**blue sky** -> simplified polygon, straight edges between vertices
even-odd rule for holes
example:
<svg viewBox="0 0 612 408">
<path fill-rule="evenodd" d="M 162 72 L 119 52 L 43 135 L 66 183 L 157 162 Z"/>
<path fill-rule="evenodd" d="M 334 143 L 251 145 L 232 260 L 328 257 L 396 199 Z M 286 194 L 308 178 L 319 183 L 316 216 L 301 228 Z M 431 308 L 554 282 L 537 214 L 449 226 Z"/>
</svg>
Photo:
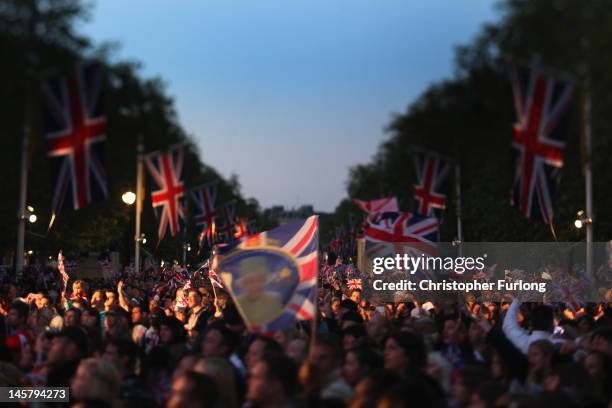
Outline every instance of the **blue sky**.
<svg viewBox="0 0 612 408">
<path fill-rule="evenodd" d="M 257 198 L 263 206 L 313 204 L 319 211 L 332 211 L 345 195 L 350 166 L 369 161 L 379 143 L 387 137 L 384 131 L 393 114 L 400 113 L 432 82 L 451 75 L 455 46 L 471 41 L 484 23 L 496 19 L 492 0 L 307 0 L 284 1 L 280 0 L 179 0 L 97 0 L 91 18 L 80 30 L 98 42 L 111 41 L 122 44 L 115 58 L 141 60 L 145 77 L 160 76 L 168 85 L 168 93 L 175 98 L 180 122 L 198 144 L 203 160 L 226 176 L 235 173 L 239 176 L 244 196 Z"/>
</svg>

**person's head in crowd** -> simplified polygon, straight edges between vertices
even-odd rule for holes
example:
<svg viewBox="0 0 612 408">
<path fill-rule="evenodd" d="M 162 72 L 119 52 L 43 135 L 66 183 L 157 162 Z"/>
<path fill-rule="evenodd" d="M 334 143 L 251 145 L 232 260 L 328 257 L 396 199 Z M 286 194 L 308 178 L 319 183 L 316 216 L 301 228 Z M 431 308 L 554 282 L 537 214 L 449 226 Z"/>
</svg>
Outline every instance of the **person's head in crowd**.
<svg viewBox="0 0 612 408">
<path fill-rule="evenodd" d="M 601 400 L 603 396 L 598 394 L 596 390 L 596 386 L 589 376 L 587 370 L 579 363 L 572 362 L 554 365 L 544 380 L 543 386 L 546 391 L 555 392 L 562 392 L 573 400 L 574 403 L 580 403 L 588 406 L 587 402 L 593 402 L 596 400 Z"/>
<path fill-rule="evenodd" d="M 470 403 L 472 399 L 472 395 L 476 392 L 478 386 L 488 379 L 488 374 L 485 368 L 477 365 L 466 365 L 457 369 L 455 381 L 452 386 L 452 399 L 455 406 L 462 407 L 467 407 Z"/>
<path fill-rule="evenodd" d="M 64 327 L 77 327 L 81 326 L 82 316 L 81 310 L 75 307 L 72 307 L 65 312 L 64 317 Z"/>
<path fill-rule="evenodd" d="M 81 280 L 77 280 L 73 282 L 72 287 L 72 292 L 71 296 L 74 297 L 79 297 L 86 298 L 87 296 L 87 292 L 88 288 L 87 283 Z"/>
<path fill-rule="evenodd" d="M 201 307 L 202 299 L 201 295 L 198 290 L 194 288 L 188 292 L 187 300 L 187 304 L 190 310 L 191 309 L 196 309 L 200 307 Z"/>
<path fill-rule="evenodd" d="M 455 318 L 455 315 L 447 318 L 443 319 L 443 323 L 441 333 L 442 338 L 442 342 L 446 345 L 454 344 L 458 342 L 462 334 L 463 328 L 463 324 L 460 319 Z"/>
<path fill-rule="evenodd" d="M 180 321 L 173 317 L 166 316 L 161 319 L 160 323 L 160 327 L 159 334 L 160 344 L 168 345 L 184 341 L 186 333 L 182 324 Z"/>
<path fill-rule="evenodd" d="M 342 354 L 339 341 L 334 335 L 322 335 L 317 338 L 310 357 L 311 362 L 317 369 L 321 373 L 330 373 L 339 369 L 342 361 Z"/>
<path fill-rule="evenodd" d="M 51 363 L 55 365 L 60 365 L 77 361 L 86 355 L 88 348 L 88 340 L 86 335 L 82 329 L 78 327 L 66 327 L 60 332 L 54 335 L 49 351 L 48 360 Z"/>
<path fill-rule="evenodd" d="M 340 328 L 343 330 L 351 326 L 358 325 L 362 325 L 363 321 L 362 316 L 356 311 L 348 311 L 343 313 L 340 319 Z"/>
<path fill-rule="evenodd" d="M 106 295 L 105 291 L 101 289 L 97 289 L 93 294 L 91 298 L 91 306 L 99 312 L 105 310 L 106 296 Z"/>
<path fill-rule="evenodd" d="M 384 315 L 377 313 L 367 322 L 366 326 L 366 330 L 369 337 L 379 344 L 382 344 L 383 340 L 387 337 L 390 331 L 391 327 L 390 323 Z"/>
<path fill-rule="evenodd" d="M 427 358 L 426 373 L 439 384 L 442 389 L 448 394 L 451 388 L 451 380 L 453 367 L 449 361 L 439 352 L 429 352 Z"/>
<path fill-rule="evenodd" d="M 237 335 L 224 326 L 220 320 L 219 323 L 210 325 L 204 332 L 201 344 L 202 354 L 206 357 L 222 357 L 226 358 L 231 355 L 237 345 L 238 339 Z"/>
<path fill-rule="evenodd" d="M 335 316 L 339 316 L 341 312 L 341 300 L 337 297 L 333 297 L 331 300 L 331 305 L 330 303 L 331 310 L 334 315 Z"/>
<path fill-rule="evenodd" d="M 280 330 L 273 333 L 272 338 L 284 349 L 285 349 L 290 339 L 290 331 L 286 330 Z"/>
<path fill-rule="evenodd" d="M 226 358 L 213 357 L 209 358 L 200 358 L 193 367 L 193 371 L 207 375 L 215 381 L 219 395 L 219 404 L 216 405 L 220 408 L 236 408 L 239 406 L 238 401 L 236 374 L 230 362 Z"/>
<path fill-rule="evenodd" d="M 295 337 L 289 341 L 285 349 L 285 352 L 288 357 L 293 360 L 296 366 L 300 366 L 308 357 L 308 340 L 303 337 Z"/>
<path fill-rule="evenodd" d="M 350 293 L 349 298 L 358 305 L 361 303 L 361 290 L 357 289 L 350 291 Z"/>
<path fill-rule="evenodd" d="M 81 316 L 81 322 L 84 327 L 95 328 L 97 329 L 100 328 L 100 314 L 94 307 L 89 307 L 84 309 Z"/>
<path fill-rule="evenodd" d="M 594 351 L 598 351 L 612 357 L 612 327 L 605 327 L 595 330 L 591 337 L 591 349 Z"/>
<path fill-rule="evenodd" d="M 42 294 L 42 295 L 38 297 L 35 301 L 35 304 L 38 309 L 43 309 L 47 308 L 51 305 L 50 300 L 48 295 L 46 295 Z"/>
<path fill-rule="evenodd" d="M 248 388 L 246 398 L 246 400 L 255 405 L 262 408 L 288 405 L 295 394 L 297 387 L 297 377 L 296 368 L 292 360 L 281 354 L 272 354 L 268 355 L 264 355 L 262 359 L 249 370 Z"/>
<path fill-rule="evenodd" d="M 541 339 L 542 340 L 537 340 L 531 343 L 528 349 L 529 372 L 536 382 L 539 382 L 543 376 L 547 374 L 551 366 L 554 352 L 554 346 L 549 340 Z"/>
<path fill-rule="evenodd" d="M 397 374 L 400 376 L 405 377 L 415 374 L 419 374 L 424 370 L 427 360 L 426 348 L 422 337 L 418 334 L 407 332 L 395 332 L 390 335 L 385 342 L 384 353 L 384 368 Z"/>
<path fill-rule="evenodd" d="M 264 354 L 269 354 L 273 353 L 280 354 L 284 353 L 284 351 L 279 343 L 272 339 L 267 337 L 257 336 L 251 341 L 245 358 L 246 367 L 250 369 L 252 367 L 259 361 L 260 361 Z"/>
<path fill-rule="evenodd" d="M 105 291 L 104 310 L 108 311 L 112 308 L 117 305 L 117 296 L 115 292 L 111 290 L 107 290 Z"/>
<path fill-rule="evenodd" d="M 487 381 L 475 387 L 477 388 L 472 393 L 469 408 L 492 408 L 498 406 L 497 401 L 506 393 L 506 387 L 499 383 L 492 381 Z"/>
<path fill-rule="evenodd" d="M 198 354 L 194 353 L 187 353 L 181 358 L 173 373 L 173 378 L 175 379 L 181 375 L 185 373 L 193 370 L 195 365 L 200 358 Z"/>
<path fill-rule="evenodd" d="M 114 366 L 122 378 L 134 374 L 139 356 L 140 352 L 139 348 L 133 342 L 128 339 L 108 339 L 104 348 L 103 358 Z"/>
<path fill-rule="evenodd" d="M 218 391 L 214 381 L 209 376 L 191 371 L 189 371 L 177 377 L 172 383 L 170 396 L 166 405 L 167 408 L 214 408 L 219 397 Z"/>
<path fill-rule="evenodd" d="M 70 386 L 70 397 L 76 401 L 95 400 L 104 401 L 112 406 L 114 403 L 119 390 L 120 378 L 119 373 L 113 365 L 104 359 L 89 358 L 81 361 L 75 375 L 71 381 Z"/>
<path fill-rule="evenodd" d="M 366 330 L 362 324 L 355 324 L 344 329 L 342 333 L 342 346 L 345 351 L 352 349 L 358 346 L 361 341 L 367 336 Z"/>
<path fill-rule="evenodd" d="M 372 348 L 367 346 L 361 346 L 347 350 L 345 354 L 344 363 L 342 369 L 342 374 L 344 379 L 351 387 L 355 387 L 361 380 L 378 372 L 382 367 L 382 355 Z"/>
<path fill-rule="evenodd" d="M 584 335 L 591 332 L 594 328 L 595 322 L 592 315 L 588 314 L 579 317 L 576 322 L 576 326 L 579 334 Z"/>
<path fill-rule="evenodd" d="M 130 310 L 131 318 L 131 323 L 135 325 L 137 324 L 141 324 L 146 323 L 146 319 L 147 315 L 146 310 L 145 312 L 144 307 L 139 304 L 132 306 Z"/>
<path fill-rule="evenodd" d="M 26 324 L 28 317 L 29 310 L 29 306 L 25 303 L 21 301 L 17 300 L 12 302 L 9 306 L 7 315 L 6 322 L 10 330 L 23 330 L 26 328 Z"/>
<path fill-rule="evenodd" d="M 543 331 L 552 333 L 554 328 L 554 316 L 553 309 L 546 305 L 537 305 L 531 310 L 530 323 L 531 329 L 534 331 Z"/>
</svg>

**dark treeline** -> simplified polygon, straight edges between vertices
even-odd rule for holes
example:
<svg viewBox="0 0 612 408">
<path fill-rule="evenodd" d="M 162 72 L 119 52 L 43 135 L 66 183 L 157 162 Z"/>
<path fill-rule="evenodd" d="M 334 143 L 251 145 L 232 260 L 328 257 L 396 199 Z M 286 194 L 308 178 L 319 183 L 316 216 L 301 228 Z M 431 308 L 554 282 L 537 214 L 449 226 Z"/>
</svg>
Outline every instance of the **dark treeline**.
<svg viewBox="0 0 612 408">
<path fill-rule="evenodd" d="M 135 159 L 138 135 L 143 134 L 147 152 L 166 148 L 177 143 L 187 143 L 183 175 L 187 188 L 209 181 L 219 180 L 218 205 L 234 198 L 238 201 L 237 215 L 257 220 L 259 227 L 270 227 L 270 221 L 263 218 L 257 200 L 242 198 L 237 176 L 227 180 L 200 159 L 194 139 L 178 123 L 173 99 L 168 95 L 163 81 L 158 78 L 142 78 L 138 62 L 113 59 L 114 46 L 107 44 L 98 45 L 75 31 L 77 24 L 90 16 L 90 8 L 78 0 L 0 0 L 0 120 L 2 132 L 0 184 L 3 198 L 0 202 L 0 250 L 5 262 L 9 262 L 14 252 L 16 232 L 17 201 L 19 188 L 20 154 L 25 122 L 29 125 L 30 134 L 28 204 L 34 206 L 39 219 L 35 225 L 27 225 L 26 248 L 47 256 L 61 248 L 75 256 L 90 251 L 101 251 L 113 247 L 127 255 L 133 252 L 134 210 L 121 202 L 121 193 L 135 189 L 136 165 Z M 40 81 L 47 76 L 70 72 L 78 60 L 100 60 L 105 66 L 104 102 L 107 119 L 106 163 L 109 186 L 109 199 L 76 212 L 65 206 L 51 231 L 47 232 L 51 211 L 52 180 L 49 162 L 46 157 L 42 121 Z M 182 248 L 182 235 L 163 240 L 157 248 L 157 224 L 149 199 L 150 186 L 147 186 L 143 217 L 143 231 L 148 238 L 147 249 L 161 256 L 178 258 Z M 189 221 L 188 240 L 195 246 L 198 232 Z"/>
<path fill-rule="evenodd" d="M 606 240 L 612 235 L 612 174 L 609 170 L 612 124 L 612 57 L 610 45 L 612 34 L 612 0 L 573 1 L 569 0 L 509 0 L 496 4 L 500 14 L 498 22 L 486 25 L 471 43 L 457 48 L 454 76 L 432 85 L 402 114 L 395 116 L 387 128 L 390 137 L 380 145 L 371 162 L 352 168 L 347 185 L 348 198 L 375 198 L 385 195 L 397 195 L 403 210 L 413 210 L 414 167 L 411 150 L 415 146 L 428 148 L 460 160 L 462 171 L 464 237 L 465 241 L 552 241 L 551 231 L 546 224 L 526 219 L 510 205 L 510 188 L 513 175 L 511 140 L 515 118 L 511 85 L 508 70 L 510 64 L 530 65 L 536 57 L 540 66 L 554 75 L 570 78 L 576 87 L 565 151 L 565 162 L 555 204 L 554 222 L 559 240 L 584 240 L 584 231 L 576 231 L 573 225 L 577 211 L 585 207 L 585 188 L 583 170 L 585 159 L 582 140 L 582 104 L 587 76 L 592 86 L 592 123 L 594 191 L 594 227 L 596 240 Z M 456 235 L 454 192 L 450 192 L 442 229 L 442 240 L 451 241 Z M 336 222 L 346 222 L 351 211 L 358 214 L 359 210 L 347 199 L 337 207 Z"/>
</svg>

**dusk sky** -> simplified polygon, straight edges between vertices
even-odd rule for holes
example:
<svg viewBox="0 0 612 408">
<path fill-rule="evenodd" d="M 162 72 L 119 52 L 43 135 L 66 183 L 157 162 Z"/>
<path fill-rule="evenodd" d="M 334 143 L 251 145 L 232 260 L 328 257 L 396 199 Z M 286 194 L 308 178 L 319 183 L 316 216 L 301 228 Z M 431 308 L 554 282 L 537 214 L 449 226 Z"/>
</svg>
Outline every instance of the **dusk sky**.
<svg viewBox="0 0 612 408">
<path fill-rule="evenodd" d="M 350 166 L 369 161 L 380 142 L 387 138 L 384 129 L 394 114 L 401 113 L 430 83 L 452 75 L 455 46 L 472 40 L 483 24 L 497 19 L 492 0 L 447 0 L 427 1 L 405 0 L 301 0 L 293 1 L 271 0 L 182 0 L 178 1 L 146 0 L 97 0 L 91 18 L 80 30 L 98 42 L 111 41 L 122 44 L 114 58 L 136 60 L 143 63 L 144 77 L 159 76 L 168 84 L 168 93 L 175 98 L 180 122 L 197 143 L 203 160 L 226 176 L 237 173 L 245 197 L 255 197 L 264 208 L 277 203 L 290 207 L 311 203 L 318 211 L 332 211 L 345 195 Z"/>
</svg>

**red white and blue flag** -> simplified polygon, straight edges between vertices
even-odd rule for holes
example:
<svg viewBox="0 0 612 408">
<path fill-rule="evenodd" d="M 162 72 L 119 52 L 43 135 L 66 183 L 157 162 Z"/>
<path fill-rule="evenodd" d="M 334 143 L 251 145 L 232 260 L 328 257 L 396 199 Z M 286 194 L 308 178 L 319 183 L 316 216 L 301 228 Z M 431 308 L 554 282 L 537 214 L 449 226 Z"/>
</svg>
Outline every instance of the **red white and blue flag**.
<svg viewBox="0 0 612 408">
<path fill-rule="evenodd" d="M 218 215 L 221 221 L 217 223 L 217 231 L 221 242 L 231 242 L 234 238 L 236 223 L 236 201 L 230 201 L 222 206 Z"/>
<path fill-rule="evenodd" d="M 425 217 L 416 214 L 404 212 L 398 212 L 394 213 L 385 213 L 368 223 L 364 231 L 364 236 L 368 245 L 368 254 L 376 253 L 386 248 L 392 252 L 399 253 L 410 253 L 419 254 L 423 253 L 433 255 L 436 253 L 436 244 L 439 240 L 439 227 L 438 220 L 433 217 Z M 377 250 L 375 250 L 378 246 L 382 247 Z"/>
<path fill-rule="evenodd" d="M 293 326 L 296 320 L 313 320 L 316 312 L 316 296 L 318 265 L 318 216 L 312 216 L 305 220 L 289 223 L 269 231 L 260 233 L 218 248 L 213 268 L 220 276 L 235 302 L 239 311 L 249 330 L 257 332 L 272 332 Z"/>
<path fill-rule="evenodd" d="M 569 83 L 553 80 L 533 71 L 513 69 L 512 74 L 512 81 L 517 121 L 514 126 L 513 146 L 515 171 L 511 195 L 511 204 L 520 210 L 525 217 L 542 220 L 549 225 L 553 221 L 553 202 L 562 167 L 569 109 L 574 89 Z"/>
<path fill-rule="evenodd" d="M 217 212 L 215 208 L 217 193 L 217 184 L 213 182 L 214 183 L 208 183 L 196 188 L 192 189 L 191 195 L 195 206 L 194 218 L 196 226 L 201 227 L 202 229 L 199 240 L 201 249 L 206 241 L 210 245 L 214 244 L 215 222 Z"/>
<path fill-rule="evenodd" d="M 73 75 L 45 80 L 42 86 L 42 94 L 45 108 L 44 115 L 46 146 L 47 154 L 50 158 L 55 185 L 52 202 L 52 214 L 58 214 L 67 196 L 74 209 L 81 209 L 93 201 L 106 199 L 108 195 L 107 178 L 104 165 L 106 133 L 106 119 L 102 112 L 102 102 L 103 74 L 101 64 L 89 62 L 78 65 Z"/>
<path fill-rule="evenodd" d="M 182 179 L 182 172 L 184 157 L 184 152 L 183 147 L 177 147 L 163 153 L 148 156 L 145 161 L 151 177 L 157 189 L 153 190 L 151 196 L 152 204 L 159 221 L 158 235 L 159 241 L 164 238 L 168 229 L 171 236 L 175 236 L 180 230 L 185 218 L 183 202 L 185 189 Z"/>
<path fill-rule="evenodd" d="M 423 153 L 419 152 L 415 152 L 414 157 L 417 181 L 414 187 L 415 209 L 416 213 L 426 217 L 434 217 L 441 219 L 442 212 L 446 207 L 446 196 L 445 192 L 450 166 L 447 162 L 434 153 L 429 152 Z"/>
<path fill-rule="evenodd" d="M 369 214 L 375 214 L 387 212 L 395 212 L 399 211 L 399 209 L 396 197 L 387 197 L 384 198 L 367 201 L 356 199 L 352 200 L 358 207 L 364 211 Z"/>
</svg>

